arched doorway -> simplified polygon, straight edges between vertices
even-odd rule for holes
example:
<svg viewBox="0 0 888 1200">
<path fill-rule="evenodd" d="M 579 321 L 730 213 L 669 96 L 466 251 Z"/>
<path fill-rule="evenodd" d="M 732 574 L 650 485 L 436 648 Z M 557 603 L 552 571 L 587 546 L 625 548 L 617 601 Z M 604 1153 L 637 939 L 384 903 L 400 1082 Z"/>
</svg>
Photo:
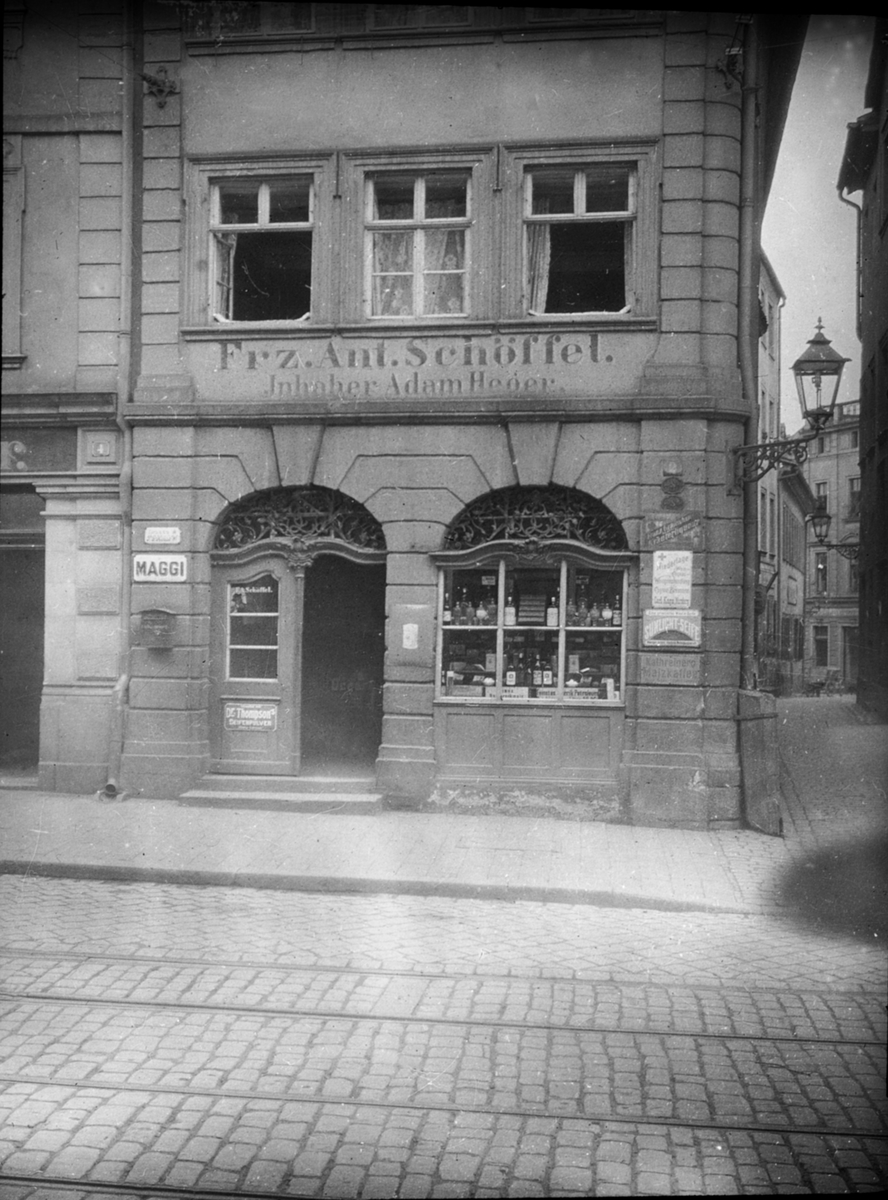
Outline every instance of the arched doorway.
<svg viewBox="0 0 888 1200">
<path fill-rule="evenodd" d="M 385 604 L 385 545 L 381 526 L 364 507 L 343 494 L 319 487 L 275 489 L 243 498 L 225 513 L 218 527 L 213 555 L 211 742 L 214 770 L 240 774 L 343 774 L 373 767 L 381 734 Z"/>
</svg>

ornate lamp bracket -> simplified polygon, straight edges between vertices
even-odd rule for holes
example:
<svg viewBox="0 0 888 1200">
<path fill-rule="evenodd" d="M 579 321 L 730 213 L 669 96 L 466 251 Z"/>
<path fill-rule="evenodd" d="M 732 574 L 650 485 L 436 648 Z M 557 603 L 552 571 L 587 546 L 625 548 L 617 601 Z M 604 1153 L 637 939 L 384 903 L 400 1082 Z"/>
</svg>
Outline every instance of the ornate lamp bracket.
<svg viewBox="0 0 888 1200">
<path fill-rule="evenodd" d="M 801 466 L 808 459 L 808 445 L 820 432 L 816 428 L 809 433 L 795 439 L 776 439 L 757 444 L 733 447 L 729 452 L 729 490 L 736 493 L 744 483 L 756 482 L 769 471 L 782 466 Z"/>
</svg>

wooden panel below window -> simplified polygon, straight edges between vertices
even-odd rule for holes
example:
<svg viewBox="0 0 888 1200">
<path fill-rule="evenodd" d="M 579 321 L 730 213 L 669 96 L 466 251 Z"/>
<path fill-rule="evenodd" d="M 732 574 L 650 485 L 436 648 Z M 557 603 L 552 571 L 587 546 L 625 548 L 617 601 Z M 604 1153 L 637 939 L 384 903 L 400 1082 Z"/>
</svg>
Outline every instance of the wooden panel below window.
<svg viewBox="0 0 888 1200">
<path fill-rule="evenodd" d="M 462 705 L 447 703 L 435 705 L 435 732 L 437 771 L 440 780 L 466 782 L 483 780 L 490 783 L 552 785 L 615 780 L 620 758 L 624 714 L 622 708 L 488 705 Z"/>
</svg>

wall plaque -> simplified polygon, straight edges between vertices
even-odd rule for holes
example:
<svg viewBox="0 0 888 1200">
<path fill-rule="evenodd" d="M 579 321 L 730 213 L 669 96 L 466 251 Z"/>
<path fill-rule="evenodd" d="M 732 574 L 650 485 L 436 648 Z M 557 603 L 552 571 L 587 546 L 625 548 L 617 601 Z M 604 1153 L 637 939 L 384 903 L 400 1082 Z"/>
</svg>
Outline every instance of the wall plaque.
<svg viewBox="0 0 888 1200">
<path fill-rule="evenodd" d="M 642 548 L 647 550 L 668 549 L 704 549 L 704 527 L 703 514 L 697 511 L 688 511 L 679 513 L 664 512 L 647 515 L 644 520 Z"/>
<path fill-rule="evenodd" d="M 702 656 L 698 654 L 652 653 L 644 653 L 639 656 L 640 672 L 639 682 L 643 684 L 699 686 L 702 681 Z"/>
<path fill-rule="evenodd" d="M 273 731 L 277 729 L 277 705 L 273 704 L 249 702 L 230 702 L 224 704 L 224 726 L 226 730 L 240 730 Z"/>
<path fill-rule="evenodd" d="M 645 609 L 643 617 L 643 645 L 686 647 L 700 646 L 702 625 L 700 610 L 682 609 Z"/>
<path fill-rule="evenodd" d="M 653 567 L 652 600 L 653 607 L 667 609 L 690 608 L 691 600 L 693 553 L 688 550 L 659 550 L 653 552 Z"/>
<path fill-rule="evenodd" d="M 144 531 L 144 541 L 146 545 L 178 545 L 181 541 L 181 529 L 176 526 L 147 526 Z"/>
</svg>

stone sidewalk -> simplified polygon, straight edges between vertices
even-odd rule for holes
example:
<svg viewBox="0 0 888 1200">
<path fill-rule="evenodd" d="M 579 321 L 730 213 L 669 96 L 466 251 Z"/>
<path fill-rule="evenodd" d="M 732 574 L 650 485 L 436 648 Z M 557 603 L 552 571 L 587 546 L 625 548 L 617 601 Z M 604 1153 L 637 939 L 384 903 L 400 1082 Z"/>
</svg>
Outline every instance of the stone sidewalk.
<svg viewBox="0 0 888 1200">
<path fill-rule="evenodd" d="M 885 828 L 886 728 L 860 713 L 850 697 L 784 701 L 780 706 L 786 837 L 777 839 L 750 832 L 669 830 L 530 818 L 396 812 L 353 815 L 332 811 L 308 813 L 206 808 L 144 798 L 119 802 L 17 789 L 0 792 L 0 872 L 105 879 L 132 879 L 310 891 L 395 893 L 558 902 L 679 911 L 761 912 L 779 908 L 787 902 L 774 884 L 801 857 L 828 846 L 834 837 L 868 838 Z"/>
</svg>

